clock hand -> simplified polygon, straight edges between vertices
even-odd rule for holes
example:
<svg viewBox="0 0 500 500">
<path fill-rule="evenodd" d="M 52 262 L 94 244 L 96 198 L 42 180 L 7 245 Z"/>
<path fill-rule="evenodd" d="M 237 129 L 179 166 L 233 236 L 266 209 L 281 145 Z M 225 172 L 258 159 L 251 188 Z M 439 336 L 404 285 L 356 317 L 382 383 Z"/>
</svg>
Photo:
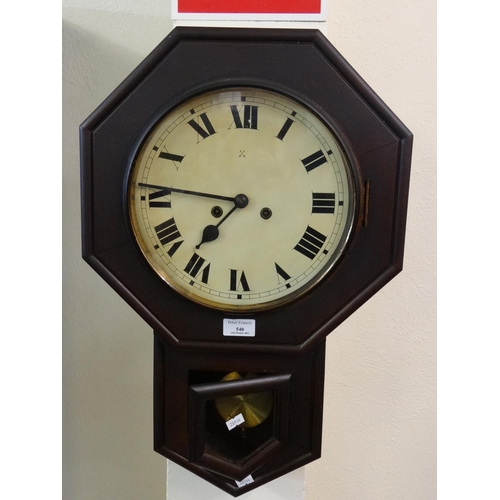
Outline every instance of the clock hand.
<svg viewBox="0 0 500 500">
<path fill-rule="evenodd" d="M 234 199 L 235 206 L 221 219 L 217 225 L 208 225 L 204 228 L 201 242 L 194 248 L 199 249 L 203 243 L 213 241 L 217 239 L 219 235 L 219 226 L 238 208 L 245 208 L 248 204 L 248 197 L 243 194 L 238 194 Z"/>
<path fill-rule="evenodd" d="M 164 190 L 168 192 L 173 192 L 203 197 L 221 200 L 234 202 L 236 205 L 236 197 L 230 197 L 206 193 L 187 190 L 182 189 L 156 185 L 144 183 L 137 183 L 141 187 L 151 188 L 153 189 Z"/>
</svg>

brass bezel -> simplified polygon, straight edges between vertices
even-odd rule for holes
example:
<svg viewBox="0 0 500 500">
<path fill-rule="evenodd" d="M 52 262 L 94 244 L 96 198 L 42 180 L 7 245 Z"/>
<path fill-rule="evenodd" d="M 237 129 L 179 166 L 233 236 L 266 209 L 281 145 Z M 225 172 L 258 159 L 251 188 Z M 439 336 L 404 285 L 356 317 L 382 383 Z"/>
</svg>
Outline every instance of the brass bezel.
<svg viewBox="0 0 500 500">
<path fill-rule="evenodd" d="M 319 283 L 335 268 L 343 254 L 352 235 L 355 224 L 356 209 L 358 201 L 353 163 L 346 152 L 345 142 L 339 139 L 340 134 L 334 130 L 332 125 L 308 104 L 284 92 L 273 89 L 248 85 L 232 85 L 228 87 L 214 88 L 189 97 L 164 113 L 154 124 L 149 127 L 140 144 L 132 161 L 129 171 L 127 198 L 128 208 L 132 231 L 138 246 L 147 263 L 163 282 L 182 296 L 195 303 L 212 309 L 234 313 L 248 313 L 275 309 L 298 299 L 307 293 Z M 347 222 L 339 243 L 328 260 L 322 271 L 290 293 L 274 300 L 270 300 L 257 304 L 229 304 L 207 299 L 192 292 L 176 283 L 156 262 L 154 258 L 150 257 L 151 253 L 147 247 L 138 227 L 137 216 L 134 210 L 135 190 L 135 183 L 137 172 L 136 166 L 145 152 L 144 145 L 156 128 L 166 117 L 191 100 L 201 96 L 226 91 L 243 91 L 250 90 L 259 90 L 280 96 L 295 102 L 309 111 L 327 128 L 337 145 L 345 165 L 350 201 L 347 210 Z"/>
</svg>

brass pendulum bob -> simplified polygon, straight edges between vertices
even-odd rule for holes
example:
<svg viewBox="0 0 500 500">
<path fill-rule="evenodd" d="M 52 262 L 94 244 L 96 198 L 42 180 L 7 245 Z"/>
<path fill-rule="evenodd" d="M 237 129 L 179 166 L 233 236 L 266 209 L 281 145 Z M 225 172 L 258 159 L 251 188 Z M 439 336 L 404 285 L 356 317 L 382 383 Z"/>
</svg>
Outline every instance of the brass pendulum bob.
<svg viewBox="0 0 500 500">
<path fill-rule="evenodd" d="M 245 429 L 255 427 L 259 425 L 267 419 L 271 412 L 273 407 L 273 392 L 260 392 L 258 393 L 246 394 L 234 396 L 219 398 L 215 400 L 215 405 L 218 412 L 222 419 L 227 422 L 241 413 L 245 421 L 239 425 L 243 432 L 243 437 L 245 437 Z M 240 374 L 236 372 L 232 372 L 223 377 L 222 381 L 228 381 L 241 380 L 242 378 Z"/>
</svg>

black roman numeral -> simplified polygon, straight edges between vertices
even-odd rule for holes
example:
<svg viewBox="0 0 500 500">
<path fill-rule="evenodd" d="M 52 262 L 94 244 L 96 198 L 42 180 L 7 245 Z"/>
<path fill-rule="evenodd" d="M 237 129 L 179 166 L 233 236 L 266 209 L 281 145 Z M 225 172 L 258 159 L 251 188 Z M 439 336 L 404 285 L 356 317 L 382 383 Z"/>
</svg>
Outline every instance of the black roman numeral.
<svg viewBox="0 0 500 500">
<path fill-rule="evenodd" d="M 162 246 L 166 246 L 172 243 L 174 243 L 170 249 L 167 253 L 172 257 L 177 250 L 183 242 L 183 240 L 176 242 L 174 241 L 182 237 L 179 231 L 173 218 L 172 218 L 154 227 L 155 231 L 160 242 Z"/>
<path fill-rule="evenodd" d="M 206 263 L 205 259 L 194 253 L 184 270 L 187 273 L 193 278 L 197 278 L 201 272 L 202 273 L 201 280 L 203 283 L 208 284 L 208 281 L 210 269 L 210 263 Z"/>
<path fill-rule="evenodd" d="M 179 164 L 184 158 L 185 157 L 180 155 L 174 154 L 169 152 L 165 150 L 160 152 L 159 154 L 159 158 L 173 161 L 174 163 L 178 162 Z"/>
<path fill-rule="evenodd" d="M 308 258 L 313 259 L 317 256 L 323 245 L 326 240 L 326 236 L 321 233 L 313 228 L 308 226 L 302 238 L 299 242 L 293 249 L 301 253 Z"/>
<path fill-rule="evenodd" d="M 245 271 L 238 272 L 240 271 L 231 269 L 230 272 L 230 291 L 237 291 L 241 288 L 242 290 L 246 292 L 250 291 L 250 288 L 244 272 Z"/>
<path fill-rule="evenodd" d="M 155 201 L 159 198 L 171 195 L 171 191 L 165 188 L 160 190 L 153 193 L 149 193 L 148 198 L 150 208 L 171 208 L 171 201 L 167 200 Z"/>
<path fill-rule="evenodd" d="M 312 213 L 327 214 L 334 214 L 335 210 L 335 193 L 312 193 Z"/>
<path fill-rule="evenodd" d="M 290 280 L 291 278 L 291 276 L 285 271 L 276 263 L 275 262 L 275 267 L 277 275 L 279 276 L 278 279 L 278 284 L 280 281 L 279 277 L 280 277 L 285 281 Z M 289 288 L 292 286 L 290 284 L 286 284 L 286 287 Z"/>
<path fill-rule="evenodd" d="M 318 149 L 318 151 L 305 158 L 301 160 L 308 173 L 314 169 L 318 167 L 327 162 L 327 159 L 322 151 Z"/>
<path fill-rule="evenodd" d="M 257 129 L 258 121 L 258 106 L 248 105 L 241 106 L 239 110 L 237 105 L 231 105 L 230 108 L 233 116 L 234 124 L 236 128 Z M 243 120 L 242 120 L 240 112 L 243 107 Z"/>
<path fill-rule="evenodd" d="M 216 133 L 216 132 L 205 112 L 199 115 L 199 116 L 205 128 L 201 125 L 194 119 L 188 121 L 188 124 L 204 139 Z"/>
<path fill-rule="evenodd" d="M 288 118 L 285 123 L 276 137 L 282 141 L 287 133 L 294 122 L 292 119 Z"/>
</svg>

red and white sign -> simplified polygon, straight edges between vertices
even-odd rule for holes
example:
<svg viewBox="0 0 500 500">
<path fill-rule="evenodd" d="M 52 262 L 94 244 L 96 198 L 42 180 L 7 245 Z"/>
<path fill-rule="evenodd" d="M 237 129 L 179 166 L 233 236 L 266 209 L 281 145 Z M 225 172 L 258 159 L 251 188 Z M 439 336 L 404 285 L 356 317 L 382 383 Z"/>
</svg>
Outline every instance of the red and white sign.
<svg viewBox="0 0 500 500">
<path fill-rule="evenodd" d="M 172 0 L 172 19 L 207 20 L 211 19 L 224 20 L 287 20 L 320 21 L 325 20 L 325 8 L 326 0 Z"/>
</svg>

